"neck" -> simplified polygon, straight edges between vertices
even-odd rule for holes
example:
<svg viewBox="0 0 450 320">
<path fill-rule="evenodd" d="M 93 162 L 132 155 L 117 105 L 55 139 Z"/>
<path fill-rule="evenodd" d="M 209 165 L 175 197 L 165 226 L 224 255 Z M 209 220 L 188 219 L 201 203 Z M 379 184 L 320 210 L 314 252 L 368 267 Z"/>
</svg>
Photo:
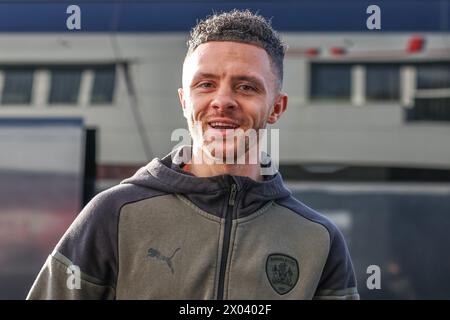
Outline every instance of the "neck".
<svg viewBox="0 0 450 320">
<path fill-rule="evenodd" d="M 204 160 L 207 156 L 200 149 L 198 153 L 193 152 L 192 156 L 192 160 L 189 164 L 189 171 L 193 174 L 198 177 L 207 177 L 220 175 L 224 175 L 245 176 L 250 178 L 256 181 L 262 181 L 263 178 L 260 171 L 261 169 L 259 162 L 255 164 L 210 164 Z"/>
</svg>

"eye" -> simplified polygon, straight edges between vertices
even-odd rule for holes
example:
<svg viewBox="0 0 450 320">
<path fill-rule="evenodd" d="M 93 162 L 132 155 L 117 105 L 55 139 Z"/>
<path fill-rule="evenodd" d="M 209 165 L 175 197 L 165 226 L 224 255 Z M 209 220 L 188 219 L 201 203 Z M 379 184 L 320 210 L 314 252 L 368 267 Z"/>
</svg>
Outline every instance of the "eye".
<svg viewBox="0 0 450 320">
<path fill-rule="evenodd" d="M 256 89 L 255 88 L 251 86 L 246 84 L 241 84 L 243 85 L 239 85 L 238 88 L 240 90 L 246 92 L 256 91 Z"/>
<path fill-rule="evenodd" d="M 211 88 L 213 87 L 213 83 L 209 82 L 203 82 L 199 84 L 198 87 L 201 88 Z"/>
</svg>

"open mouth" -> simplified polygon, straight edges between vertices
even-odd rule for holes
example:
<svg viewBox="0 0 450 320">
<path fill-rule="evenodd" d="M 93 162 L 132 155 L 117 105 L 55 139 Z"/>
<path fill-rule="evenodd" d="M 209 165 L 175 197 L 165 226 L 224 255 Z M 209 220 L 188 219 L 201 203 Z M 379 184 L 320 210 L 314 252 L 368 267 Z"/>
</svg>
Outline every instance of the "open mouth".
<svg viewBox="0 0 450 320">
<path fill-rule="evenodd" d="M 236 123 L 232 121 L 226 120 L 214 120 L 208 122 L 208 126 L 214 129 L 224 130 L 229 129 L 235 129 L 239 128 L 239 125 Z"/>
</svg>

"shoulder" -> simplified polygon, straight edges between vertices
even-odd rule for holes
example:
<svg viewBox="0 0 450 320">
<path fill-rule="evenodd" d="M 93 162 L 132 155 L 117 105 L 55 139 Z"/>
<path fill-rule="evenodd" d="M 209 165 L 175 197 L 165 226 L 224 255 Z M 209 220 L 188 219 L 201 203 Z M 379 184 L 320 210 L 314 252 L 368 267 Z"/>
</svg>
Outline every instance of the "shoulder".
<svg viewBox="0 0 450 320">
<path fill-rule="evenodd" d="M 313 223 L 320 225 L 326 229 L 329 234 L 331 241 L 339 232 L 337 226 L 328 218 L 322 214 L 311 208 L 306 205 L 292 196 L 290 196 L 276 201 L 277 204 L 288 209 L 293 213 L 303 218 L 308 220 Z"/>
<path fill-rule="evenodd" d="M 321 227 L 320 229 L 325 230 L 328 240 L 329 254 L 328 258 L 333 260 L 347 257 L 349 254 L 345 239 L 342 233 L 336 225 L 328 218 L 291 196 L 277 201 L 277 204 L 286 208 L 296 215 L 311 222 L 311 223 Z M 318 231 L 318 228 L 314 229 Z"/>
<path fill-rule="evenodd" d="M 154 197 L 165 194 L 163 192 L 157 191 L 152 189 L 126 183 L 124 184 L 120 184 L 103 191 L 96 195 L 83 209 L 77 219 L 80 223 L 86 220 L 96 222 L 100 222 L 105 219 L 111 221 L 118 217 L 121 209 L 124 205 L 135 202 Z"/>
</svg>

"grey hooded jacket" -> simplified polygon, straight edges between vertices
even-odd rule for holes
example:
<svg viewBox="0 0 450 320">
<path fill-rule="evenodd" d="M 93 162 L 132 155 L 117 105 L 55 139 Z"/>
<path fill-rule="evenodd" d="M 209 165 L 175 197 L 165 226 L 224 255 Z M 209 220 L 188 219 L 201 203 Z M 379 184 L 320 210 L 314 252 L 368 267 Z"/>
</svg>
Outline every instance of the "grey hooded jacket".
<svg viewBox="0 0 450 320">
<path fill-rule="evenodd" d="M 99 194 L 89 202 L 69 228 L 43 266 L 26 299 L 359 299 L 353 268 L 343 236 L 332 222 L 292 197 L 278 172 L 261 183 L 245 177 L 227 175 L 199 178 L 183 171 L 174 159 L 180 152 L 176 151 L 161 160 L 156 158 L 120 184 Z"/>
</svg>

